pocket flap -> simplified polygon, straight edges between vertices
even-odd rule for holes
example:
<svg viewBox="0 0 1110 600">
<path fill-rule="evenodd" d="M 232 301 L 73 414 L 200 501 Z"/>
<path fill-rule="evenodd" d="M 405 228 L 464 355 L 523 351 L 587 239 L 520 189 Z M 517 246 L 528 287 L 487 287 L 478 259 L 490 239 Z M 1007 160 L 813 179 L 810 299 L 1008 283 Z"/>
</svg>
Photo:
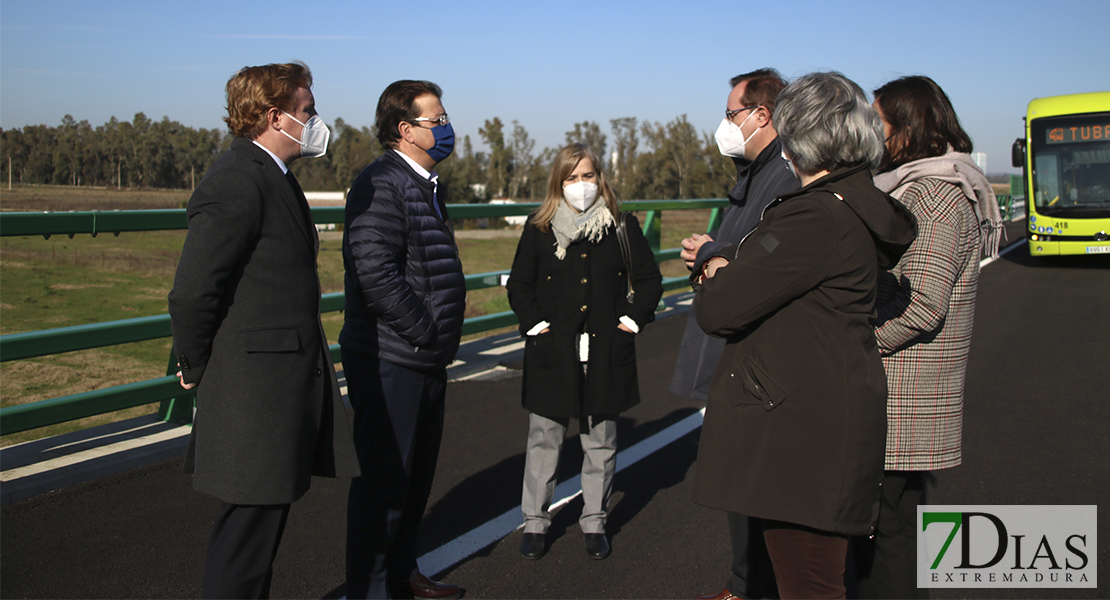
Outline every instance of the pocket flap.
<svg viewBox="0 0 1110 600">
<path fill-rule="evenodd" d="M 292 328 L 250 328 L 242 330 L 245 351 L 249 353 L 258 352 L 294 352 L 299 350 L 301 346 L 297 330 Z"/>
<path fill-rule="evenodd" d="M 765 373 L 760 369 L 749 359 L 744 359 L 744 378 L 743 383 L 748 392 L 759 399 L 765 410 L 773 410 L 785 400 L 786 393 Z"/>
</svg>

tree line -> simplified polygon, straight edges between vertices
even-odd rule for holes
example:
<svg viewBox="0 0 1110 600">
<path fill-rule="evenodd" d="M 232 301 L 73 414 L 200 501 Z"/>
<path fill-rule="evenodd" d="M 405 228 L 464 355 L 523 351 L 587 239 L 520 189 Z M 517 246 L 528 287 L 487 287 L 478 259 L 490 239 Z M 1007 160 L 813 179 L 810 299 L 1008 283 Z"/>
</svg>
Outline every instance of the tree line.
<svg viewBox="0 0 1110 600">
<path fill-rule="evenodd" d="M 218 155 L 230 146 L 231 135 L 223 130 L 187 127 L 166 117 L 156 122 L 138 112 L 131 122 L 112 120 L 96 128 L 67 114 L 59 126 L 34 125 L 2 131 L 2 154 L 12 181 L 19 183 L 130 188 L 192 189 Z M 664 124 L 627 117 L 610 120 L 610 135 L 606 135 L 596 122 L 584 121 L 565 133 L 565 143 L 586 143 L 603 159 L 610 183 L 622 199 L 677 199 L 722 197 L 735 180 L 733 161 L 720 155 L 712 135 L 698 132 L 684 115 Z M 552 160 L 559 149 L 545 148 L 539 152 L 524 126 L 515 120 L 507 125 L 497 117 L 486 120 L 479 131 L 480 150 L 467 134 L 457 141 L 454 154 L 435 168 L 449 189 L 450 202 L 473 203 L 501 197 L 535 201 L 543 199 Z M 303 189 L 317 191 L 345 191 L 360 171 L 383 152 L 373 128 L 349 126 L 339 117 L 334 121 L 328 152 L 323 158 L 293 162 L 292 168 Z"/>
</svg>

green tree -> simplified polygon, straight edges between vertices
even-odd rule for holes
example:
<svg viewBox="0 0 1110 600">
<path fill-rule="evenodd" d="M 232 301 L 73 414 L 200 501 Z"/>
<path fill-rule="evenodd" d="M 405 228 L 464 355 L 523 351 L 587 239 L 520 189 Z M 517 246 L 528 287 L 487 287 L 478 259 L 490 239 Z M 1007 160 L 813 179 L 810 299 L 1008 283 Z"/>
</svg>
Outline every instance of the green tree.
<svg viewBox="0 0 1110 600">
<path fill-rule="evenodd" d="M 573 130 L 566 132 L 565 136 L 566 144 L 581 143 L 592 149 L 602 161 L 607 161 L 606 146 L 606 137 L 601 131 L 599 125 L 595 122 L 589 121 L 585 121 L 581 123 L 575 123 Z"/>
<path fill-rule="evenodd" d="M 45 125 L 34 125 L 23 128 L 24 136 L 28 150 L 24 170 L 24 176 L 20 180 L 29 183 L 50 183 L 54 176 L 54 148 L 56 144 L 56 130 Z"/>
<path fill-rule="evenodd" d="M 10 184 L 16 181 L 22 183 L 30 149 L 26 141 L 27 137 L 22 130 L 18 129 L 0 130 L 0 154 L 8 164 L 3 165 Z"/>
<path fill-rule="evenodd" d="M 489 162 L 487 169 L 487 192 L 494 197 L 504 197 L 509 183 L 509 172 L 512 158 L 511 149 L 506 146 L 502 122 L 497 116 L 490 120 L 486 120 L 483 127 L 479 128 L 479 133 L 483 140 L 490 149 Z"/>
<path fill-rule="evenodd" d="M 611 129 L 615 146 L 613 152 L 612 166 L 608 175 L 611 184 L 621 199 L 642 198 L 642 178 L 636 168 L 639 150 L 638 123 L 635 117 L 625 117 L 610 120 Z"/>
<path fill-rule="evenodd" d="M 704 179 L 695 182 L 694 196 L 698 198 L 724 198 L 736 182 L 736 167 L 731 158 L 721 155 L 719 149 L 713 136 L 707 133 L 703 133 L 703 155 L 707 168 L 707 173 Z"/>
<path fill-rule="evenodd" d="M 51 183 L 58 184 L 77 185 L 78 175 L 81 167 L 80 162 L 80 141 L 77 124 L 73 117 L 68 114 L 63 117 L 61 125 L 55 130 L 55 143 L 53 147 L 53 161 L 54 169 Z"/>
<path fill-rule="evenodd" d="M 650 198 L 669 199 L 693 198 L 697 182 L 707 177 L 708 167 L 704 158 L 702 143 L 692 124 L 691 125 L 684 114 L 665 125 L 645 123 L 641 126 L 641 132 L 651 150 L 651 155 L 640 155 L 636 165 L 644 172 L 648 182 L 645 191 Z"/>
<path fill-rule="evenodd" d="M 474 152 L 471 138 L 467 135 L 462 138 L 461 143 L 450 158 L 452 170 L 449 175 L 444 177 L 450 187 L 452 201 L 458 203 L 472 203 L 488 200 L 485 183 L 483 161 L 484 154 Z"/>
<path fill-rule="evenodd" d="M 327 189 L 336 190 L 347 190 L 359 173 L 383 152 L 373 131 L 364 125 L 360 130 L 347 125 L 341 118 L 337 118 L 332 129 L 332 140 L 327 154 L 331 157 L 331 169 L 333 173 L 333 179 Z"/>
<path fill-rule="evenodd" d="M 514 120 L 510 146 L 511 158 L 511 163 L 509 189 L 509 197 L 514 198 L 526 198 L 530 196 L 530 191 L 528 187 L 529 180 L 533 173 L 532 169 L 535 161 L 532 152 L 536 143 L 529 136 L 525 128 L 518 121 Z"/>
</svg>

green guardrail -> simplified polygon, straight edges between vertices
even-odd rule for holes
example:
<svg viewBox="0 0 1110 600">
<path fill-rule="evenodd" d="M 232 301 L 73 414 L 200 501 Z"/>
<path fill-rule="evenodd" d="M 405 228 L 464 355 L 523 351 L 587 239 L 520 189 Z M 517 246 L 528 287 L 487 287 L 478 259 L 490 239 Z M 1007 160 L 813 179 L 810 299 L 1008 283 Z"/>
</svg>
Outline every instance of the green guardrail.
<svg viewBox="0 0 1110 600">
<path fill-rule="evenodd" d="M 168 421 L 187 422 L 191 420 L 194 393 L 183 393 L 173 373 L 177 370 L 172 354 L 164 377 L 29 403 L 0 409 L 0 436 L 160 401 L 159 417 Z M 169 315 L 162 315 L 4 335 L 0 337 L 0 362 L 161 338 L 170 337 Z M 0 236 L 33 236 L 74 235 L 188 229 L 184 208 L 163 210 L 55 212 L 31 213 L 0 212 Z M 666 210 L 712 209 L 706 231 L 718 229 L 728 202 L 724 199 L 699 199 L 695 200 L 648 200 L 623 202 L 622 211 L 646 212 L 642 228 L 658 262 L 679 259 L 680 249 L 661 249 L 662 212 Z M 452 219 L 476 219 L 528 215 L 539 203 L 449 205 Z M 468 335 L 516 325 L 516 314 L 508 311 L 467 319 L 463 322 L 462 333 Z M 498 287 L 507 270 L 465 276 L 468 290 Z M 343 207 L 319 207 L 311 209 L 315 223 L 343 223 Z M 322 295 L 321 313 L 343 310 L 344 293 Z M 1004 220 L 1013 218 L 1013 195 L 1001 194 L 998 198 Z M 682 289 L 688 285 L 686 276 L 663 279 L 664 290 Z M 340 361 L 339 345 L 328 347 L 334 362 Z"/>
<path fill-rule="evenodd" d="M 164 377 L 49 399 L 0 409 L 0 436 L 161 401 L 159 418 L 169 421 L 190 422 L 195 394 L 183 392 L 175 378 L 176 362 L 171 354 Z M 188 229 L 184 208 L 162 210 L 55 212 L 30 213 L 0 212 L 0 236 L 33 236 L 118 234 L 125 232 Z M 169 315 L 154 316 L 4 335 L 0 337 L 0 362 L 168 337 L 170 333 Z M 646 211 L 642 227 L 658 262 L 678 259 L 680 249 L 661 249 L 662 210 L 712 209 L 706 231 L 719 227 L 727 199 L 700 199 L 695 200 L 647 200 L 622 202 L 623 211 Z M 528 215 L 539 203 L 521 204 L 486 204 L 448 205 L 452 220 Z M 462 334 L 469 335 L 515 325 L 518 321 L 512 311 L 469 318 L 463 322 Z M 501 278 L 510 272 L 506 270 L 466 275 L 467 290 L 474 290 L 501 286 Z M 313 219 L 317 224 L 343 223 L 343 207 L 312 208 Z M 332 293 L 321 296 L 321 313 L 343 310 L 344 293 Z M 687 277 L 664 278 L 665 290 L 681 289 L 687 285 Z M 339 345 L 328 347 L 334 362 L 340 361 Z"/>
</svg>

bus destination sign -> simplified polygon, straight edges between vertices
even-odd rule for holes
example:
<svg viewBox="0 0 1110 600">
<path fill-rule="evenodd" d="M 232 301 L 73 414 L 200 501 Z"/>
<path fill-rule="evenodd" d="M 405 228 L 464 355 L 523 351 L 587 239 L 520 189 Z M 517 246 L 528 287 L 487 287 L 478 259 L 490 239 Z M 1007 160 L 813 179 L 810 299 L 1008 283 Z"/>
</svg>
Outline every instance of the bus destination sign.
<svg viewBox="0 0 1110 600">
<path fill-rule="evenodd" d="M 1046 144 L 1053 144 L 1110 141 L 1110 124 L 1104 125 L 1081 125 L 1057 127 L 1046 129 Z"/>
</svg>

